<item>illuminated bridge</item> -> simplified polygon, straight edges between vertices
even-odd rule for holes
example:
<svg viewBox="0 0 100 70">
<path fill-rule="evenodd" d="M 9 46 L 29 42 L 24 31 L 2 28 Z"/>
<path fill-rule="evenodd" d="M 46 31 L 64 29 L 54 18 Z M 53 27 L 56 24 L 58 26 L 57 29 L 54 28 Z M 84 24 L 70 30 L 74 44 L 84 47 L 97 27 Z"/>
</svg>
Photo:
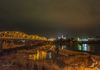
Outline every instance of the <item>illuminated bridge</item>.
<svg viewBox="0 0 100 70">
<path fill-rule="evenodd" d="M 5 32 L 0 32 L 0 39 L 23 39 L 36 40 L 48 40 L 44 37 L 41 37 L 37 35 L 29 35 L 23 32 L 13 31 L 3 31 Z"/>
<path fill-rule="evenodd" d="M 25 45 L 30 43 L 31 40 L 31 44 L 34 44 L 33 41 L 47 41 L 47 38 L 45 37 L 40 36 L 36 35 L 29 35 L 23 32 L 15 31 L 4 31 L 0 32 L 0 48 L 12 48 L 20 46 L 25 46 Z"/>
</svg>

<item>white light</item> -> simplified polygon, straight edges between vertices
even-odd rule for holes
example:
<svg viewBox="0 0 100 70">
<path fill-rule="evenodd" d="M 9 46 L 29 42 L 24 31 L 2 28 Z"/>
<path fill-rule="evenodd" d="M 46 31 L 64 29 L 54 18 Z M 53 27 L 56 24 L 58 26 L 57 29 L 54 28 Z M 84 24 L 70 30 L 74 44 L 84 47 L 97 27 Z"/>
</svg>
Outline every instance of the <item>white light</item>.
<svg viewBox="0 0 100 70">
<path fill-rule="evenodd" d="M 54 38 L 51 38 L 47 40 L 52 41 L 57 40 Z"/>
<path fill-rule="evenodd" d="M 78 48 L 81 52 L 82 48 L 82 47 L 79 43 L 78 45 Z"/>
<path fill-rule="evenodd" d="M 88 51 L 88 45 L 87 44 L 83 44 L 83 49 L 84 51 Z"/>
<path fill-rule="evenodd" d="M 61 39 L 61 37 L 58 37 L 58 39 Z"/>
<path fill-rule="evenodd" d="M 88 41 L 88 39 L 83 39 L 77 38 L 78 41 Z"/>
<path fill-rule="evenodd" d="M 66 37 L 63 37 L 63 39 L 66 39 Z"/>
</svg>

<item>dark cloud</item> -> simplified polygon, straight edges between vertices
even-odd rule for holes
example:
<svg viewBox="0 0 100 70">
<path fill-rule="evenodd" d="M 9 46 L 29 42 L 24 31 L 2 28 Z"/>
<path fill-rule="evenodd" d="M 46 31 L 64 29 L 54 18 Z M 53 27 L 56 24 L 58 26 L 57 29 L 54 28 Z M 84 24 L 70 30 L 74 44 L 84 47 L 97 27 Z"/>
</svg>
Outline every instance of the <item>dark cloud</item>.
<svg viewBox="0 0 100 70">
<path fill-rule="evenodd" d="M 99 34 L 100 22 L 100 0 L 1 0 L 0 3 L 0 24 L 1 30 L 6 29 L 4 30 L 8 29 L 11 30 L 15 29 L 16 30 L 20 30 L 30 32 L 36 32 L 41 33 L 46 32 L 48 33 L 49 31 L 54 32 L 61 30 L 63 32 L 71 31 L 86 32 L 84 31 L 88 32 L 90 31 L 92 33 L 97 32 L 97 34 Z"/>
</svg>

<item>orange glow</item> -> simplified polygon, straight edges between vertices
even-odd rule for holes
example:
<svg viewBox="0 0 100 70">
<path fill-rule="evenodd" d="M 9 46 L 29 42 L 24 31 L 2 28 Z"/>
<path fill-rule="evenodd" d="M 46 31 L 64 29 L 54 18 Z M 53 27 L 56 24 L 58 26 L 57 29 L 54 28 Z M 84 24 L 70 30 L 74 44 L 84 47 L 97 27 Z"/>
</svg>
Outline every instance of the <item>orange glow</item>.
<svg viewBox="0 0 100 70">
<path fill-rule="evenodd" d="M 31 59 L 35 61 L 37 60 L 41 60 L 46 59 L 46 57 L 47 53 L 43 51 L 38 51 L 38 49 L 36 54 L 33 54 L 29 55 L 29 59 Z"/>
</svg>

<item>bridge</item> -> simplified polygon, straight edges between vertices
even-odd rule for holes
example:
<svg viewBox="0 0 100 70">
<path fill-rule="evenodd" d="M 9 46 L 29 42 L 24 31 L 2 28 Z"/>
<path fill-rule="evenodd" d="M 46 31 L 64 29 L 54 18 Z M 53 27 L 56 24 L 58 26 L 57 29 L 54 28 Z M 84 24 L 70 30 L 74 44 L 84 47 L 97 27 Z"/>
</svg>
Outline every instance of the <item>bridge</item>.
<svg viewBox="0 0 100 70">
<path fill-rule="evenodd" d="M 42 37 L 37 35 L 29 35 L 23 32 L 15 31 L 3 31 L 1 32 L 0 33 L 0 39 L 22 39 L 35 40 L 47 40 L 47 38 L 46 37 Z"/>
<path fill-rule="evenodd" d="M 0 33 L 0 49 L 3 48 L 4 49 L 13 48 L 21 46 L 30 45 L 31 44 L 32 45 L 36 43 L 38 40 L 38 42 L 41 41 L 47 41 L 47 38 L 42 36 L 34 35 L 30 35 L 23 32 L 17 31 L 3 31 L 1 32 Z"/>
</svg>

